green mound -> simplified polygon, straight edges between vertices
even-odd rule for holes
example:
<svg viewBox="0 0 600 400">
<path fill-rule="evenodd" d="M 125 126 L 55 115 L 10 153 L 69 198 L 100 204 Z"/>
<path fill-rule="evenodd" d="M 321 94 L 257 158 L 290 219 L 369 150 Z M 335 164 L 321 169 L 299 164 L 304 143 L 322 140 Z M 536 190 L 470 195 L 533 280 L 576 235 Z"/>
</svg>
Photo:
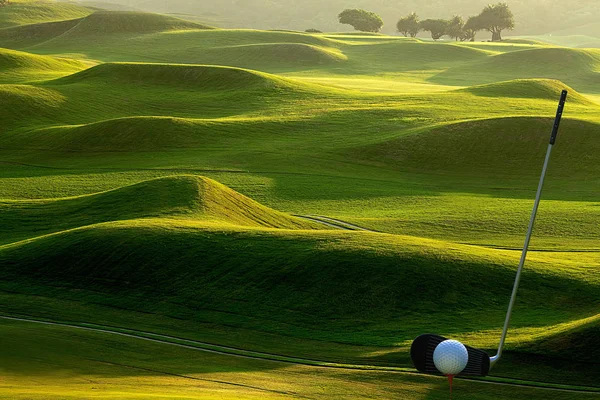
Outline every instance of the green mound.
<svg viewBox="0 0 600 400">
<path fill-rule="evenodd" d="M 484 50 L 453 44 L 424 42 L 412 39 L 401 39 L 393 41 L 385 41 L 381 43 L 374 42 L 370 43 L 350 46 L 344 49 L 351 61 L 369 70 L 384 71 L 397 71 L 438 69 L 472 62 L 487 58 L 491 53 Z"/>
<path fill-rule="evenodd" d="M 500 42 L 503 43 L 520 44 L 539 45 L 545 45 L 546 43 L 542 41 L 538 40 L 530 39 L 525 39 L 516 38 L 512 39 L 505 39 Z"/>
<path fill-rule="evenodd" d="M 458 90 L 461 92 L 466 92 L 474 94 L 478 96 L 490 97 L 529 98 L 556 100 L 560 97 L 560 93 L 565 89 L 569 91 L 569 103 L 592 104 L 592 102 L 577 92 L 572 88 L 557 80 L 543 79 L 519 79 L 508 81 L 476 86 Z"/>
<path fill-rule="evenodd" d="M 41 1 L 31 0 L 11 0 L 9 5 L 0 7 L 0 28 L 10 27 L 14 26 L 46 22 L 59 21 L 81 18 L 91 14 L 94 10 L 67 2 L 59 2 L 40 0 Z"/>
<path fill-rule="evenodd" d="M 51 233 L 102 222 L 157 217 L 184 218 L 197 222 L 211 222 L 221 224 L 269 228 L 306 229 L 323 228 L 318 224 L 314 224 L 268 208 L 233 190 L 211 179 L 193 176 L 176 176 L 152 180 L 96 194 L 55 200 L 21 201 L 0 202 L 0 215 L 5 222 L 0 229 L 0 243 L 12 242 Z"/>
<path fill-rule="evenodd" d="M 100 304 L 214 324 L 221 324 L 299 338 L 374 345 L 391 345 L 410 340 L 423 330 L 445 328 L 442 333 L 497 329 L 505 310 L 504 301 L 512 286 L 519 253 L 484 249 L 410 237 L 362 233 L 246 229 L 224 225 L 208 229 L 190 220 L 170 220 L 162 218 L 98 224 L 0 247 L 0 284 L 9 281 L 13 290 L 28 290 L 29 285 L 37 286 L 37 294 Z M 513 327 L 548 325 L 562 321 L 566 311 L 583 314 L 597 309 L 597 284 L 574 279 L 559 268 L 567 266 L 554 257 L 549 269 L 549 258 L 531 257 L 524 275 Z M 239 202 L 224 202 L 221 186 L 210 185 L 210 190 L 220 191 L 219 198 L 201 190 L 204 206 L 220 219 L 224 212 L 231 219 L 231 207 L 240 208 Z M 252 212 L 238 217 L 261 223 L 263 219 Z M 495 345 L 497 334 L 486 337 L 485 346 Z M 243 347 L 244 338 L 237 344 Z"/>
<path fill-rule="evenodd" d="M 12 127 L 25 125 L 23 121 L 30 121 L 33 119 L 45 119 L 48 121 L 53 118 L 57 110 L 65 101 L 64 96 L 53 90 L 45 89 L 28 85 L 0 85 L 0 97 L 2 100 L 2 107 L 0 107 L 0 118 L 2 118 L 2 124 L 0 127 L 0 132 L 4 133 Z M 0 134 L 0 138 L 5 137 Z"/>
<path fill-rule="evenodd" d="M 530 78 L 543 78 L 558 79 L 572 86 L 577 87 L 579 91 L 597 93 L 600 80 L 600 50 L 594 49 L 578 49 L 545 47 L 502 53 L 468 65 L 453 67 L 433 77 L 431 81 L 439 83 L 462 84 L 466 83 L 471 84 L 491 83 L 503 80 Z"/>
<path fill-rule="evenodd" d="M 543 161 L 553 123 L 553 118 L 517 117 L 489 119 L 448 124 L 430 128 L 375 145 L 359 149 L 355 154 L 359 157 L 377 160 L 401 169 L 447 175 L 485 176 L 489 178 L 508 176 L 535 176 L 539 174 L 539 166 Z M 600 168 L 596 160 L 600 155 L 600 124 L 564 118 L 561 127 L 561 151 L 554 155 L 550 169 L 553 176 L 583 179 L 591 177 L 600 172 Z"/>
<path fill-rule="evenodd" d="M 0 29 L 0 44 L 2 47 L 19 49 L 39 44 L 59 36 L 65 33 L 76 26 L 82 19 L 73 19 L 62 21 L 41 23 L 24 25 Z"/>
<path fill-rule="evenodd" d="M 567 323 L 565 329 L 557 329 L 557 332 L 551 331 L 546 335 L 517 350 L 524 351 L 546 356 L 589 363 L 597 363 L 600 356 L 600 350 L 598 347 L 598 339 L 600 336 L 600 315 L 595 316 L 571 323 Z"/>
<path fill-rule="evenodd" d="M 147 85 L 163 85 L 173 87 L 191 87 L 202 90 L 215 91 L 251 89 L 267 89 L 285 85 L 289 81 L 269 74 L 237 68 L 201 65 L 154 64 L 143 63 L 104 63 L 56 81 L 55 84 L 70 84 L 84 82 L 97 82 L 117 84 L 121 83 Z"/>
<path fill-rule="evenodd" d="M 157 152 L 181 149 L 206 149 L 220 143 L 223 138 L 223 133 L 217 130 L 224 127 L 215 123 L 168 117 L 131 117 L 94 123 L 87 125 L 46 128 L 34 131 L 18 133 L 8 133 L 0 138 L 0 142 L 5 148 L 14 149 L 29 149 L 84 153 L 95 152 L 109 153 L 142 152 L 153 151 Z"/>
<path fill-rule="evenodd" d="M 75 38 L 91 36 L 117 34 L 128 34 L 137 33 L 142 34 L 169 31 L 203 29 L 213 29 L 207 26 L 173 17 L 158 14 L 127 11 L 98 11 L 80 20 L 78 24 L 65 34 L 63 38 Z"/>
<path fill-rule="evenodd" d="M 34 79 L 38 80 L 67 75 L 85 69 L 86 65 L 78 61 L 70 59 L 35 55 L 18 51 L 4 49 L 0 49 L 0 82 L 18 82 L 24 80 Z"/>
<path fill-rule="evenodd" d="M 271 43 L 269 44 L 258 44 L 222 47 L 209 49 L 200 57 L 206 63 L 228 65 L 249 68 L 259 68 L 264 67 L 270 69 L 293 67 L 320 66 L 338 63 L 347 60 L 346 56 L 338 50 L 324 47 L 300 43 Z"/>
</svg>

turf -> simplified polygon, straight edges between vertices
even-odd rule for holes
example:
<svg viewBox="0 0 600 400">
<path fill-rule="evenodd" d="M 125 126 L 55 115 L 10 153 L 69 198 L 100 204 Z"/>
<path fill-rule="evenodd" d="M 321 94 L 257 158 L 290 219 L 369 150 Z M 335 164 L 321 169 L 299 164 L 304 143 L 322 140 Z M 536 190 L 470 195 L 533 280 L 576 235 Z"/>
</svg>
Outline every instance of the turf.
<svg viewBox="0 0 600 400">
<path fill-rule="evenodd" d="M 40 81 L 55 78 L 72 74 L 87 68 L 89 66 L 76 60 L 35 55 L 23 52 L 1 49 L 0 52 L 0 82 L 5 83 L 20 83 L 35 80 Z"/>
<path fill-rule="evenodd" d="M 0 8 L 0 28 L 10 27 L 14 26 L 47 22 L 60 21 L 84 17 L 92 13 L 91 9 L 74 4 L 50 1 L 26 0 L 11 0 L 10 5 L 5 7 Z"/>
<path fill-rule="evenodd" d="M 338 362 L 410 367 L 407 350 L 413 336 L 430 330 L 494 351 L 561 89 L 571 92 L 551 166 L 509 340 L 507 357 L 492 374 L 498 377 L 597 387 L 594 339 L 597 333 L 599 243 L 596 236 L 599 214 L 597 73 L 600 63 L 597 51 L 562 48 L 536 42 L 438 43 L 380 35 L 308 34 L 293 32 L 216 29 L 171 17 L 133 12 L 97 12 L 0 30 L 0 45 L 17 50 L 3 50 L 0 118 L 0 215 L 0 302 L 3 312 L 156 332 L 249 350 Z M 232 359 L 211 360 L 233 382 L 278 380 L 289 396 L 363 398 L 389 384 L 385 377 L 344 373 L 345 393 L 325 383 L 319 395 L 305 387 L 319 384 L 315 370 L 294 380 L 277 369 L 248 375 L 231 368 Z M 53 398 L 82 392 L 81 376 L 104 382 L 106 372 L 122 377 L 121 396 L 171 396 L 170 388 L 155 374 L 131 377 L 120 367 L 110 372 L 77 357 L 62 361 L 58 354 L 72 354 L 63 340 L 57 352 L 39 355 L 68 367 L 69 380 L 51 385 Z M 39 381 L 47 382 L 48 370 L 27 355 L 28 329 L 4 323 L 0 333 L 15 328 L 14 369 L 1 393 L 40 398 L 41 393 L 26 382 L 28 361 L 40 370 Z M 402 398 L 439 398 L 430 378 L 416 377 L 422 387 L 401 379 L 391 395 Z M 381 232 L 339 232 L 292 215 L 326 215 Z M 535 396 L 521 388 L 498 387 L 485 394 L 470 383 L 462 389 L 472 398 Z M 128 354 L 114 352 L 104 361 L 122 365 L 151 350 L 132 343 Z M 172 355 L 162 353 L 136 366 L 172 364 Z M 218 392 L 225 399 L 255 395 L 238 386 L 234 392 Z M 74 343 L 92 339 L 57 330 Z M 144 390 L 132 385 L 144 378 Z M 118 396 L 113 390 L 100 396 Z"/>
<path fill-rule="evenodd" d="M 391 397 L 402 399 L 446 399 L 448 394 L 444 378 L 371 371 L 332 370 L 305 366 L 295 366 L 259 360 L 239 359 L 116 336 L 110 336 L 58 327 L 40 327 L 31 324 L 1 321 L 0 335 L 8 350 L 3 355 L 8 361 L 0 391 L 1 397 L 36 399 L 51 398 L 79 398 L 92 394 L 98 398 L 144 399 L 148 398 L 217 399 L 227 398 L 248 399 L 314 398 L 319 399 Z M 477 382 L 457 381 L 454 389 L 474 399 L 497 398 L 507 396 L 514 398 L 537 398 L 590 399 L 598 396 L 591 394 L 561 392 L 555 396 L 547 391 L 533 388 L 517 388 L 482 384 Z"/>
</svg>

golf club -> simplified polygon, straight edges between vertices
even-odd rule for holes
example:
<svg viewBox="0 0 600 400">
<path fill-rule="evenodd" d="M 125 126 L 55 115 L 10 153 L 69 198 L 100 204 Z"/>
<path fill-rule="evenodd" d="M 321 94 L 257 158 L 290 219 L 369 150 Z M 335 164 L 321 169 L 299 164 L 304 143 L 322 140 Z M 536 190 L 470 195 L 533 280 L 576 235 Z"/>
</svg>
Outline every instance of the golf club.
<svg viewBox="0 0 600 400">
<path fill-rule="evenodd" d="M 442 374 L 447 376 L 451 379 L 454 375 L 486 376 L 491 368 L 496 364 L 501 357 L 520 281 L 521 273 L 525 262 L 530 241 L 541 196 L 551 152 L 556 140 L 563 111 L 568 92 L 563 90 L 561 96 L 545 160 L 529 225 L 512 292 L 501 337 L 496 355 L 491 357 L 484 351 L 467 346 L 455 341 L 450 341 L 442 336 L 431 334 L 425 334 L 418 337 L 413 341 L 411 348 L 411 358 L 416 369 L 421 372 L 432 374 Z M 452 345 L 441 348 L 440 344 L 447 341 Z"/>
</svg>

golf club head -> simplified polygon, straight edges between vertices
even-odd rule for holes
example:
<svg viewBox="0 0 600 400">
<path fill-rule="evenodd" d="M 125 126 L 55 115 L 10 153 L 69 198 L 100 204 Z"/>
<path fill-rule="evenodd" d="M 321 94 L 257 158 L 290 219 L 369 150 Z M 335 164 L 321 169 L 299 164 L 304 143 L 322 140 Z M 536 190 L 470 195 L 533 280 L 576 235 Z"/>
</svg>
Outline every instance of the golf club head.
<svg viewBox="0 0 600 400">
<path fill-rule="evenodd" d="M 417 370 L 423 373 L 443 375 L 435 366 L 433 359 L 433 354 L 437 346 L 442 342 L 448 339 L 438 335 L 430 334 L 425 334 L 416 338 L 413 342 L 411 348 L 411 358 L 414 365 Z M 490 357 L 486 352 L 465 345 L 468 352 L 468 362 L 466 367 L 458 376 L 485 376 L 489 373 L 490 367 Z"/>
</svg>

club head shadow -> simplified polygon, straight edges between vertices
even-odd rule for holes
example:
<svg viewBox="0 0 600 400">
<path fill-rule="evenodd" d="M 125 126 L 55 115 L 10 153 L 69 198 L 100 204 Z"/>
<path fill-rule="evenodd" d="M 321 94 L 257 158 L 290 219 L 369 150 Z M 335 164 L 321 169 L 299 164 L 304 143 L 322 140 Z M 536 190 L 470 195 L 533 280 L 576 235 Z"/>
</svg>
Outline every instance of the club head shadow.
<svg viewBox="0 0 600 400">
<path fill-rule="evenodd" d="M 438 335 L 430 334 L 424 334 L 416 338 L 413 342 L 411 348 L 411 358 L 415 368 L 420 372 L 430 374 L 444 375 L 435 367 L 433 359 L 433 354 L 437 346 L 442 342 L 449 339 Z M 457 376 L 485 376 L 489 373 L 490 367 L 490 356 L 484 351 L 464 345 L 468 352 L 468 362 L 466 368 Z"/>
</svg>

